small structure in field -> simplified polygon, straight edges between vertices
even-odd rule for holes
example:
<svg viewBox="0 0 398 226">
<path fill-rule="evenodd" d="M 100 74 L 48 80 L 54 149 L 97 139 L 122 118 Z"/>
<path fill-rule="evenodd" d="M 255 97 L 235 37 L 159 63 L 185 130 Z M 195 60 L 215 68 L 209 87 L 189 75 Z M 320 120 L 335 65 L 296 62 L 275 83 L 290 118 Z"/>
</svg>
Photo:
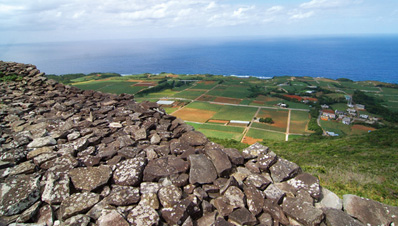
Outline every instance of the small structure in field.
<svg viewBox="0 0 398 226">
<path fill-rule="evenodd" d="M 359 110 L 365 110 L 365 105 L 360 104 L 356 104 L 355 107 Z"/>
<path fill-rule="evenodd" d="M 326 130 L 326 134 L 329 136 L 335 137 L 340 135 L 338 134 L 333 132 L 327 131 Z"/>
<path fill-rule="evenodd" d="M 165 106 L 173 106 L 173 105 L 175 101 L 160 100 L 156 102 L 158 105 Z"/>
</svg>

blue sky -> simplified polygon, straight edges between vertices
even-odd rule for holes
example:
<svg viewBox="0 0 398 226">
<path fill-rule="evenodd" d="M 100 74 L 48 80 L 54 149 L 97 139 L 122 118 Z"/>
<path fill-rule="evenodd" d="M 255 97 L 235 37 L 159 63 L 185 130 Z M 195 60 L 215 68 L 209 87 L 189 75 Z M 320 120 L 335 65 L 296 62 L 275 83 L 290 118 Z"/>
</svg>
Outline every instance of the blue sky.
<svg viewBox="0 0 398 226">
<path fill-rule="evenodd" d="M 398 34 L 398 0 L 260 0 L 90 0 L 0 0 L 0 44 L 60 41 L 91 40 L 148 38 L 189 38 L 259 36 L 296 36 L 329 35 L 394 34 Z"/>
</svg>

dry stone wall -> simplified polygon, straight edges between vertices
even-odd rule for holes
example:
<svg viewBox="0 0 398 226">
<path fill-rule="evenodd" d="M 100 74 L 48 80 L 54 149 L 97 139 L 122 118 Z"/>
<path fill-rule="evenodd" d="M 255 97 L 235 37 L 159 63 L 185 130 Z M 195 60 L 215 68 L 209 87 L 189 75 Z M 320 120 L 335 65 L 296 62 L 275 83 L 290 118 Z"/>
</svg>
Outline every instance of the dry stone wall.
<svg viewBox="0 0 398 226">
<path fill-rule="evenodd" d="M 174 116 L 167 115 L 155 102 L 136 103 L 132 95 L 116 95 L 81 90 L 46 79 L 35 66 L 16 63 L 0 62 L 1 76 L 18 75 L 23 79 L 0 83 L 0 225 L 98 225 L 102 226 L 129 225 L 196 225 L 201 226 L 260 225 L 398 225 L 398 208 L 348 194 L 341 201 L 333 192 L 321 188 L 318 178 L 301 171 L 300 167 L 294 163 L 281 158 L 262 144 L 254 144 L 242 152 L 210 142 L 205 136 Z"/>
</svg>

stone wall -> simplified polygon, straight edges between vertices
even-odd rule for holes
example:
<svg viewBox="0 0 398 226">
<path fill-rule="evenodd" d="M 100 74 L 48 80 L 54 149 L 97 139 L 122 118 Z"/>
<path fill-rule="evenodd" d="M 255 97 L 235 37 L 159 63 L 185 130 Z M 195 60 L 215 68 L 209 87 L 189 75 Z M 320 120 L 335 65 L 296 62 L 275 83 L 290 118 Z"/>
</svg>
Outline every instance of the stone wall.
<svg viewBox="0 0 398 226">
<path fill-rule="evenodd" d="M 0 225 L 113 225 L 204 225 L 386 225 L 398 224 L 398 208 L 348 194 L 341 201 L 333 192 L 321 188 L 317 178 L 301 171 L 298 165 L 279 157 L 265 146 L 254 144 L 242 152 L 210 142 L 205 136 L 174 116 L 167 115 L 157 104 L 148 102 L 136 103 L 132 95 L 114 95 L 91 91 L 84 91 L 49 80 L 34 65 L 0 62 L 0 70 L 2 76 L 17 74 L 23 79 L 0 83 Z"/>
</svg>

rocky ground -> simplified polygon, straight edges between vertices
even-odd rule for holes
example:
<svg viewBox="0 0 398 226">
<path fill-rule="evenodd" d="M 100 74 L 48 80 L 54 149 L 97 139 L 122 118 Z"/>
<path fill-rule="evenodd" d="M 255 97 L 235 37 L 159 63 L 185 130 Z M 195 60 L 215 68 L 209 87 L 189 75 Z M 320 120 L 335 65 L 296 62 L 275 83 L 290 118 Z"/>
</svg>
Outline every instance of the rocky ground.
<svg viewBox="0 0 398 226">
<path fill-rule="evenodd" d="M 279 157 L 265 146 L 255 144 L 241 152 L 210 142 L 205 136 L 177 118 L 166 114 L 157 104 L 148 102 L 136 103 L 132 95 L 115 95 L 81 90 L 46 79 L 34 65 L 0 62 L 1 76 L 20 75 L 20 80 L 0 83 L 0 225 L 99 225 L 103 226 L 142 225 L 218 225 L 398 225 L 398 207 L 389 206 L 353 195 L 345 195 L 342 200 L 330 191 L 321 188 L 317 178 L 301 171 L 300 166 Z"/>
</svg>

